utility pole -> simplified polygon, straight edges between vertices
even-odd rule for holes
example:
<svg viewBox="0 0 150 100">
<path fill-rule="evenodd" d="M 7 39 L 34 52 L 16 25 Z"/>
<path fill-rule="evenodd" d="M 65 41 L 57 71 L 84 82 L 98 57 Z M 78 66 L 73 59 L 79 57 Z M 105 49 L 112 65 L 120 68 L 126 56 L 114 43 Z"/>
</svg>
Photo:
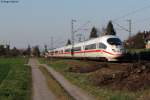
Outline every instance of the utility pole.
<svg viewBox="0 0 150 100">
<path fill-rule="evenodd" d="M 131 38 L 131 26 L 132 22 L 130 18 L 129 20 L 127 20 L 129 23 L 129 29 L 128 30 L 129 34 L 129 38 Z"/>
<path fill-rule="evenodd" d="M 54 57 L 52 57 L 54 52 L 53 51 L 53 37 L 51 37 L 51 48 L 52 52 L 50 52 L 50 60 L 52 63 L 52 58 Z"/>
<path fill-rule="evenodd" d="M 78 32 L 79 30 L 83 30 L 82 28 L 90 22 L 89 20 L 87 23 L 82 26 L 76 29 L 76 30 L 74 29 L 74 22 L 76 22 L 76 20 L 73 19 L 71 20 L 71 37 L 72 37 L 72 49 L 71 49 L 71 54 L 73 56 L 74 55 L 74 42 L 75 42 L 75 36 L 74 36 L 76 32 Z M 84 30 L 85 30 L 85 29 Z"/>
<path fill-rule="evenodd" d="M 51 50 L 53 50 L 53 37 L 51 37 Z"/>
<path fill-rule="evenodd" d="M 76 20 L 72 19 L 71 22 L 71 29 L 72 41 L 72 47 L 71 51 L 72 57 L 74 54 L 74 32 L 75 34 L 74 27 L 74 22 L 76 22 Z"/>
</svg>

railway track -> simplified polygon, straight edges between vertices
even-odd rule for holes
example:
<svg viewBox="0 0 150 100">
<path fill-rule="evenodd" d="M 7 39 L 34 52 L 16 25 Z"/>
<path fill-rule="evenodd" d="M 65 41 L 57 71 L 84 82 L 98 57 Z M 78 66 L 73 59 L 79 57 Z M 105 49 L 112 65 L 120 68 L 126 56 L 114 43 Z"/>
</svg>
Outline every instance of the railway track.
<svg viewBox="0 0 150 100">
<path fill-rule="evenodd" d="M 150 63 L 150 60 L 134 59 L 120 59 L 117 61 L 107 61 L 104 59 L 89 59 L 85 58 L 81 59 L 69 58 L 47 58 L 52 61 L 55 60 L 53 61 L 60 60 L 68 59 L 71 60 L 77 60 L 85 62 L 91 62 L 95 63 L 93 62 L 97 63 L 98 62 L 103 64 L 104 63 L 132 63 L 130 64 L 139 63 Z"/>
</svg>

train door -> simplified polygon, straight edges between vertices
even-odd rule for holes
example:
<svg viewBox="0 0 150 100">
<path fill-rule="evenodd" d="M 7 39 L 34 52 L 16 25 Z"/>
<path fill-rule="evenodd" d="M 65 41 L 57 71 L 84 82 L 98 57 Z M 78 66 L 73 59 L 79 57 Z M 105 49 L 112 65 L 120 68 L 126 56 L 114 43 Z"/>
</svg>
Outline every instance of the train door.
<svg viewBox="0 0 150 100">
<path fill-rule="evenodd" d="M 74 48 L 72 48 L 71 51 L 71 55 L 73 58 L 74 54 Z"/>
</svg>

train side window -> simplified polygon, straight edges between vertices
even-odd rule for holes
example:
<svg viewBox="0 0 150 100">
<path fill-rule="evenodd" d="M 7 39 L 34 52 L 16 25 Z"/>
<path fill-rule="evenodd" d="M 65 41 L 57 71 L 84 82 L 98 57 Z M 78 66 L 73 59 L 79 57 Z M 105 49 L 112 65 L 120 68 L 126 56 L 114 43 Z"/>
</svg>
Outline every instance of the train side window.
<svg viewBox="0 0 150 100">
<path fill-rule="evenodd" d="M 53 55 L 55 53 L 52 51 L 51 50 L 50 55 Z"/>
<path fill-rule="evenodd" d="M 61 54 L 61 50 L 60 49 L 59 54 Z"/>
<path fill-rule="evenodd" d="M 57 52 L 59 51 L 55 51 L 55 54 L 59 53 Z"/>
<path fill-rule="evenodd" d="M 65 52 L 71 52 L 71 49 L 65 49 Z"/>
<path fill-rule="evenodd" d="M 81 51 L 81 47 L 76 47 L 75 46 L 74 51 Z"/>
<path fill-rule="evenodd" d="M 101 43 L 99 43 L 99 48 L 104 49 L 108 48 L 107 47 L 105 44 Z"/>
<path fill-rule="evenodd" d="M 89 44 L 91 45 L 86 45 L 85 48 L 85 50 L 96 49 L 96 44 Z"/>
</svg>

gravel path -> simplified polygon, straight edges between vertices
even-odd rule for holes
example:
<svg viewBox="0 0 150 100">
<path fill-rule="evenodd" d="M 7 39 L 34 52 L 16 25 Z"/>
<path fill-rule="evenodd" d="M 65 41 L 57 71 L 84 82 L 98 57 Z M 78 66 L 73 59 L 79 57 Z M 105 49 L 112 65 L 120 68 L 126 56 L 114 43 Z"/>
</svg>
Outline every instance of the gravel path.
<svg viewBox="0 0 150 100">
<path fill-rule="evenodd" d="M 39 67 L 39 63 L 36 59 L 32 58 L 30 59 L 28 64 L 31 66 L 32 70 L 32 84 L 33 88 L 32 86 L 33 90 L 32 88 L 33 94 L 32 96 L 33 100 L 56 100 L 56 98 L 54 94 L 50 91 L 46 82 L 46 80 L 43 74 L 38 67 Z"/>
</svg>

